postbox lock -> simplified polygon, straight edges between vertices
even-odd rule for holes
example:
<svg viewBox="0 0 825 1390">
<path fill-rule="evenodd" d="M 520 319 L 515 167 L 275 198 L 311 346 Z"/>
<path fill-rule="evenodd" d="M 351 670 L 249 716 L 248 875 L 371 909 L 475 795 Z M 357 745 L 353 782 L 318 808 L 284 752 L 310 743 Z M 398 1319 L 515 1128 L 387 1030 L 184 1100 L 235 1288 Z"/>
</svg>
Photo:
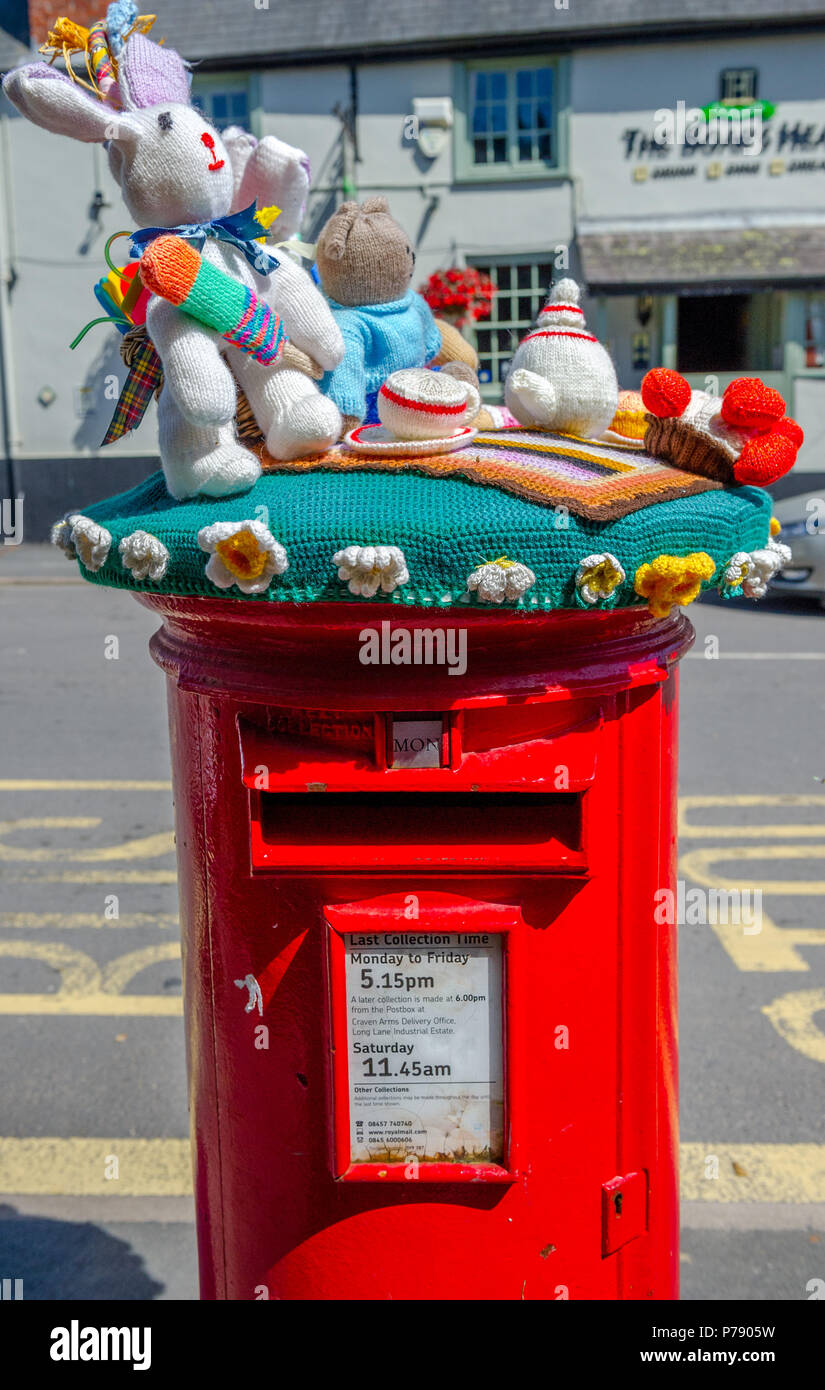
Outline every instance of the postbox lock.
<svg viewBox="0 0 825 1390">
<path fill-rule="evenodd" d="M 647 1173 L 643 1170 L 615 1177 L 602 1185 L 602 1258 L 617 1251 L 631 1240 L 647 1231 L 648 1184 Z"/>
</svg>

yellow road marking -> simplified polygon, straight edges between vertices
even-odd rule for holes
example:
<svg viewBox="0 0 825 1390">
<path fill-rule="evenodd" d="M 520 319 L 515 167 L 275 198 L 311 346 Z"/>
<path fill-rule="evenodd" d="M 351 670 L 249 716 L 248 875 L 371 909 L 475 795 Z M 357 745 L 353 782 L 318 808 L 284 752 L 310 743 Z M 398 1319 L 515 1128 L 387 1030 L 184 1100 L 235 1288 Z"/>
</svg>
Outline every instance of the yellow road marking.
<svg viewBox="0 0 825 1390">
<path fill-rule="evenodd" d="M 20 941 L 0 941 L 0 957 L 38 961 L 60 972 L 60 984 L 56 992 L 46 994 L 0 993 L 0 1015 L 127 1015 L 176 1016 L 182 1014 L 182 1001 L 180 995 L 123 994 L 124 987 L 139 973 L 150 965 L 166 960 L 180 961 L 180 949 L 177 941 L 149 946 L 117 957 L 101 968 L 89 954 L 59 943 Z"/>
<path fill-rule="evenodd" d="M 174 837 L 172 831 L 164 831 L 110 845 L 86 849 L 51 845 L 40 848 L 10 845 L 0 839 L 0 861 L 12 862 L 21 861 L 33 862 L 66 861 L 81 863 L 103 862 L 155 858 L 174 852 Z M 23 830 L 44 829 L 84 829 L 98 827 L 102 822 L 102 817 L 25 817 L 14 820 L 0 820 L 0 834 L 5 835 Z"/>
<path fill-rule="evenodd" d="M 42 790 L 93 791 L 125 790 L 134 791 L 171 791 L 171 781 L 109 780 L 76 780 L 66 779 L 57 781 L 33 779 L 0 779 L 0 791 L 38 791 Z"/>
<path fill-rule="evenodd" d="M 825 946 L 825 928 L 778 927 L 763 909 L 760 916 L 760 930 L 757 934 L 745 936 L 742 925 L 711 922 L 712 929 L 736 966 L 742 971 L 767 973 L 811 971 L 809 963 L 796 948 L 800 946 Z"/>
<path fill-rule="evenodd" d="M 4 1195 L 186 1196 L 191 1193 L 190 1145 L 187 1139 L 68 1138 L 0 1138 L 0 1192 Z M 806 1204 L 825 1200 L 825 1145 L 752 1143 L 684 1143 L 680 1146 L 682 1198 L 691 1201 Z M 105 1175 L 112 1156 L 118 1158 L 118 1179 L 107 1179 Z M 718 1170 L 718 1177 L 706 1176 Z"/>
<path fill-rule="evenodd" d="M 825 796 L 814 794 L 787 794 L 765 795 L 743 794 L 739 795 L 692 795 L 680 797 L 678 804 L 678 839 L 683 840 L 689 838 L 760 838 L 825 837 L 825 824 L 814 825 L 785 823 L 758 826 L 698 825 L 687 820 L 690 810 L 727 806 L 736 807 L 770 806 L 779 808 L 787 807 L 816 806 L 825 814 Z"/>
<path fill-rule="evenodd" d="M 188 1195 L 192 1192 L 190 1146 L 188 1140 L 174 1139 L 39 1138 L 35 1139 L 0 1138 L 0 1193 L 25 1195 L 168 1196 Z M 117 1159 L 118 1177 L 106 1179 L 105 1172 L 111 1170 L 111 1156 Z"/>
<path fill-rule="evenodd" d="M 83 1016 L 133 1017 L 138 1016 L 166 1016 L 177 1017 L 182 1015 L 182 1001 L 178 996 L 132 995 L 111 996 L 103 994 L 79 996 L 16 994 L 0 995 L 0 1015 Z"/>
<path fill-rule="evenodd" d="M 825 1144 L 722 1143 L 718 1144 L 682 1143 L 680 1147 L 681 1179 L 681 1197 L 686 1200 L 716 1202 L 765 1202 L 812 1203 L 825 1201 Z M 718 1177 L 708 1176 L 718 1170 Z"/>
<path fill-rule="evenodd" d="M 107 918 L 101 910 L 96 913 L 83 912 L 67 913 L 0 912 L 0 930 L 7 929 L 16 930 L 45 928 L 56 929 L 119 928 L 158 927 L 162 929 L 179 927 L 179 920 L 176 914 L 144 912 L 122 913 L 116 918 Z"/>
<path fill-rule="evenodd" d="M 735 879 L 718 874 L 716 866 L 727 861 L 761 862 L 794 861 L 825 858 L 825 845 L 797 844 L 727 844 L 690 850 L 679 858 L 679 872 L 703 887 L 731 892 L 760 890 L 764 894 L 799 896 L 825 894 L 825 882 L 818 880 L 764 879 Z M 679 841 L 692 839 L 733 840 L 798 840 L 825 839 L 825 824 L 793 824 L 737 825 L 697 824 L 690 818 L 693 811 L 723 807 L 750 808 L 763 806 L 790 811 L 810 806 L 825 813 L 825 796 L 818 794 L 780 794 L 694 795 L 679 798 Z M 825 945 L 825 927 L 779 927 L 762 908 L 760 933 L 745 935 L 740 924 L 710 923 L 718 938 L 739 970 L 756 972 L 808 972 L 811 967 L 797 947 Z M 781 1034 L 790 1042 L 791 1030 Z"/>
<path fill-rule="evenodd" d="M 709 866 L 722 861 L 737 860 L 752 861 L 800 860 L 825 858 L 825 845 L 750 845 L 700 849 L 690 851 L 680 859 L 681 870 L 697 883 L 703 886 L 728 890 L 759 889 L 764 893 L 788 895 L 825 895 L 825 880 L 762 880 L 758 879 L 736 880 L 709 872 Z"/>
<path fill-rule="evenodd" d="M 773 1001 L 762 1010 L 782 1037 L 805 1056 L 825 1064 L 825 1033 L 813 1021 L 816 1014 L 825 1012 L 825 988 L 814 989 L 789 993 Z"/>
<path fill-rule="evenodd" d="M 177 883 L 177 873 L 173 870 L 119 870 L 114 864 L 111 869 L 103 870 L 44 872 L 40 870 L 11 874 L 3 872 L 3 883 L 64 883 L 89 884 L 138 883 L 151 884 L 164 884 Z"/>
</svg>

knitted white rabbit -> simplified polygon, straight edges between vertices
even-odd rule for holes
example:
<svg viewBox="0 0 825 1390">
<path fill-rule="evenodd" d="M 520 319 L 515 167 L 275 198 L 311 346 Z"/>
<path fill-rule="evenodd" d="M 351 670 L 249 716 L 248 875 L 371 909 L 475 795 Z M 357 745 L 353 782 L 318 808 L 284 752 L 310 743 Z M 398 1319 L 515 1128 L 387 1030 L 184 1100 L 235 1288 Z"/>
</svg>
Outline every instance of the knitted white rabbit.
<svg viewBox="0 0 825 1390">
<path fill-rule="evenodd" d="M 292 231 L 308 186 L 308 162 L 302 152 L 268 138 L 255 145 L 251 138 L 231 140 L 235 164 L 217 132 L 190 103 L 190 78 L 180 55 L 136 33 L 127 40 L 119 59 L 118 84 L 124 108 L 121 112 L 94 98 L 58 71 L 42 63 L 24 65 L 5 76 L 2 89 L 23 115 L 41 127 L 85 142 L 108 143 L 109 165 L 138 228 L 206 227 L 202 256 L 247 286 L 280 315 L 291 342 L 327 370 L 333 369 L 343 357 L 344 343 L 326 302 L 306 272 L 284 254 L 269 277 L 258 273 L 249 259 L 266 266 L 265 249 L 252 241 L 217 240 L 213 224 L 259 196 L 263 205 L 273 203 L 285 209 L 286 225 L 279 219 L 278 236 Z M 218 497 L 248 490 L 260 475 L 259 458 L 239 442 L 235 431 L 236 381 L 241 384 L 273 457 L 287 459 L 324 451 L 341 433 L 341 417 L 333 402 L 320 394 L 311 377 L 286 365 L 263 366 L 164 300 L 153 297 L 147 315 L 147 329 L 162 362 L 165 383 L 159 400 L 159 434 L 161 459 L 169 493 L 180 500 L 201 493 Z"/>
<path fill-rule="evenodd" d="M 582 438 L 598 437 L 610 426 L 618 406 L 618 385 L 615 369 L 608 353 L 595 336 L 586 331 L 584 314 L 579 306 L 580 290 L 575 281 L 566 277 L 555 285 L 538 319 L 537 327 L 518 346 L 505 382 L 505 400 L 508 408 L 522 424 L 572 434 Z"/>
<path fill-rule="evenodd" d="M 310 161 L 305 152 L 269 135 L 260 140 L 238 126 L 232 126 L 222 132 L 222 140 L 227 150 L 233 171 L 234 187 L 232 212 L 240 211 L 254 201 L 260 209 L 277 205 L 280 212 L 271 229 L 273 237 L 279 243 L 295 235 L 299 230 L 304 214 L 311 181 Z"/>
</svg>

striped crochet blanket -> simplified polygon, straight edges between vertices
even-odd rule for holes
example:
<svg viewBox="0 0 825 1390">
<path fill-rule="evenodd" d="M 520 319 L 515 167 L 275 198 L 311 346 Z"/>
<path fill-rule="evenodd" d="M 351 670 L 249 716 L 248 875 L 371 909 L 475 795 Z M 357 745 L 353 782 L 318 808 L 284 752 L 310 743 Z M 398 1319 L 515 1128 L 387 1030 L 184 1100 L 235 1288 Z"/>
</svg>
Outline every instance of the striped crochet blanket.
<svg viewBox="0 0 825 1390">
<path fill-rule="evenodd" d="M 264 472 L 304 472 L 316 470 L 392 472 L 411 471 L 437 477 L 463 478 L 474 483 L 487 485 L 552 508 L 564 507 L 575 515 L 598 521 L 613 520 L 653 505 L 721 487 L 716 481 L 681 471 L 631 445 L 580 440 L 572 436 L 510 428 L 478 434 L 469 446 L 450 454 L 408 457 L 358 455 L 342 444 L 315 458 L 281 462 L 262 451 Z"/>
</svg>

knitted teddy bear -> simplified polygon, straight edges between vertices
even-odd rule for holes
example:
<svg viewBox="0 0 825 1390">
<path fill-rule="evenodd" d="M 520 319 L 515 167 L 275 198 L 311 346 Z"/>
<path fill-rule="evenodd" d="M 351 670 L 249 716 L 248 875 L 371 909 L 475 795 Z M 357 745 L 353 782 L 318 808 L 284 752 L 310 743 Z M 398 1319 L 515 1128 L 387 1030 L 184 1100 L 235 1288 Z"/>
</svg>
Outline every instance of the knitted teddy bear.
<svg viewBox="0 0 825 1390">
<path fill-rule="evenodd" d="M 354 202 L 343 202 L 325 225 L 317 242 L 316 262 L 320 280 L 345 343 L 344 359 L 323 377 L 321 387 L 344 415 L 344 433 L 365 419 L 371 424 L 377 420 L 375 401 L 380 387 L 389 374 L 399 369 L 425 366 L 441 351 L 441 338 L 430 308 L 419 294 L 409 288 L 416 260 L 405 232 L 389 213 L 387 199 L 373 196 L 360 205 Z"/>
<path fill-rule="evenodd" d="M 588 438 L 598 437 L 610 426 L 618 405 L 618 381 L 610 356 L 594 335 L 586 332 L 584 314 L 579 306 L 580 290 L 575 281 L 565 278 L 554 286 L 537 322 L 537 326 L 518 346 L 505 382 L 505 403 L 520 424 Z"/>
<path fill-rule="evenodd" d="M 781 395 L 757 378 L 737 378 L 729 384 L 721 398 L 704 391 L 692 390 L 688 382 L 676 371 L 659 368 L 649 371 L 642 382 L 641 392 L 646 411 L 645 449 L 684 470 L 717 480 L 723 484 L 749 484 L 768 485 L 791 470 L 804 437 L 800 426 L 785 414 L 785 403 Z"/>
<path fill-rule="evenodd" d="M 135 31 L 120 52 L 117 83 L 123 110 L 114 110 L 46 63 L 26 64 L 6 75 L 2 89 L 21 113 L 40 127 L 89 143 L 107 143 L 110 169 L 139 228 L 136 244 L 146 247 L 163 229 L 172 229 L 202 247 L 202 257 L 248 288 L 274 310 L 295 345 L 328 370 L 336 366 L 343 354 L 343 341 L 329 309 L 310 277 L 287 256 L 269 257 L 254 231 L 236 232 L 225 223 L 245 198 L 279 204 L 276 191 L 286 183 L 288 193 L 308 181 L 305 155 L 268 138 L 255 145 L 233 139 L 229 148 L 191 102 L 189 70 L 177 53 Z M 169 492 L 179 500 L 200 493 L 218 497 L 248 490 L 260 475 L 259 457 L 239 443 L 235 428 L 237 383 L 241 385 L 273 455 L 282 459 L 323 452 L 340 435 L 340 416 L 333 402 L 321 395 L 310 376 L 283 363 L 263 364 L 227 345 L 225 340 L 162 298 L 151 299 L 147 314 L 147 330 L 162 363 L 164 383 L 159 400 L 159 436 L 161 460 Z"/>
</svg>

